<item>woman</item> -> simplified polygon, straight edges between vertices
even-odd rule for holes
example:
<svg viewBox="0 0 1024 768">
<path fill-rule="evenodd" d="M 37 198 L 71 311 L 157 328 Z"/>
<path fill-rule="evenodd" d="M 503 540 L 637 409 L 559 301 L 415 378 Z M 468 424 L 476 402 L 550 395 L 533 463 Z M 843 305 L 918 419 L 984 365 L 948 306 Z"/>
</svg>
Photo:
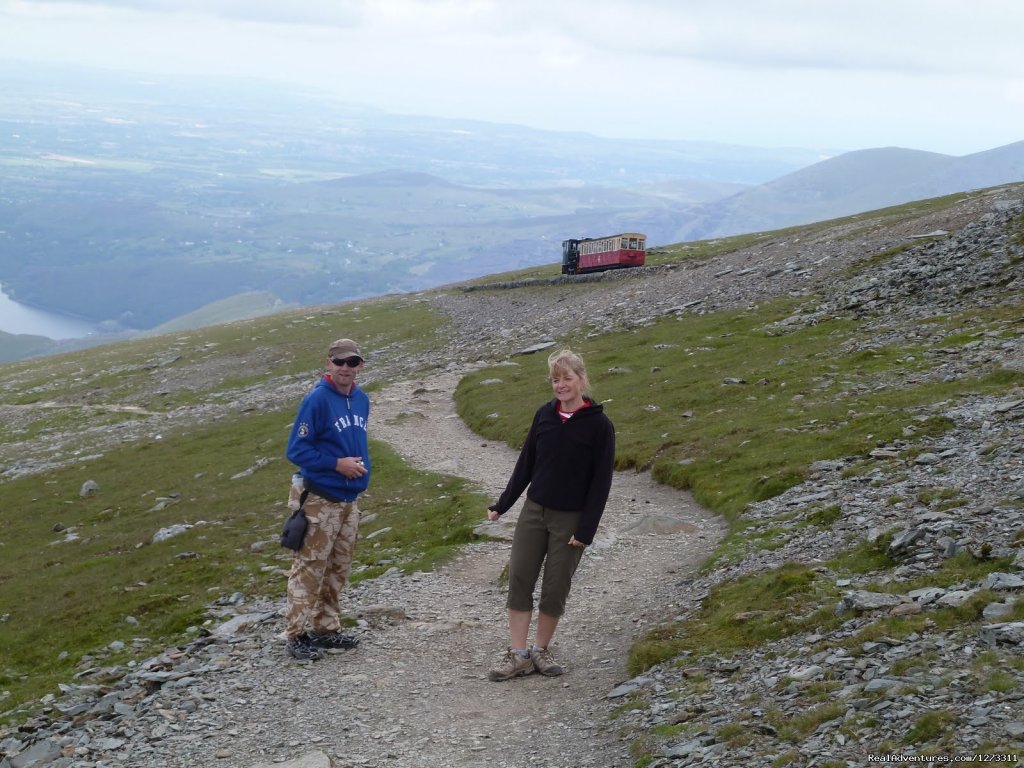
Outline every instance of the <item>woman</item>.
<svg viewBox="0 0 1024 768">
<path fill-rule="evenodd" d="M 561 675 L 564 670 L 548 649 L 566 604 L 572 577 L 587 545 L 592 543 L 610 491 L 614 463 L 615 429 L 600 405 L 588 396 L 589 382 L 582 358 L 568 349 L 552 354 L 547 361 L 555 399 L 538 408 L 513 472 L 499 500 L 488 509 L 488 519 L 494 521 L 511 508 L 525 489 L 527 497 L 515 527 L 509 566 L 508 607 L 510 648 L 488 677 L 498 682 L 536 671 L 549 676 Z M 544 569 L 534 645 L 527 645 L 533 609 L 533 593 L 542 565 Z"/>
</svg>

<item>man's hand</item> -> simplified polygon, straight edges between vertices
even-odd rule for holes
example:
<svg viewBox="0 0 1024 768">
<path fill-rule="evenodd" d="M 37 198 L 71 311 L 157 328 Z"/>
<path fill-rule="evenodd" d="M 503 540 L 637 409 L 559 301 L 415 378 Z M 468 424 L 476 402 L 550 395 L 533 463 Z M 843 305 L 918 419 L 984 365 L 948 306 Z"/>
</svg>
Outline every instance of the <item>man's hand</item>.
<svg viewBox="0 0 1024 768">
<path fill-rule="evenodd" d="M 336 471 L 350 479 L 355 479 L 365 475 L 368 471 L 364 465 L 362 457 L 342 457 L 337 459 L 336 466 Z"/>
</svg>

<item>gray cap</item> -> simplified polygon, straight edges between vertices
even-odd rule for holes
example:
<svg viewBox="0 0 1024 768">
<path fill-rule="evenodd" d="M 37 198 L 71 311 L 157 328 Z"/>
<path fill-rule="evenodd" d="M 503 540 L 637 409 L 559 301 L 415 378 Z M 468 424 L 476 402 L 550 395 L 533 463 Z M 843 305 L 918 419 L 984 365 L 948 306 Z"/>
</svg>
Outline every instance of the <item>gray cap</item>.
<svg viewBox="0 0 1024 768">
<path fill-rule="evenodd" d="M 357 343 L 351 339 L 343 338 L 337 340 L 332 343 L 329 349 L 328 356 L 332 358 L 346 358 L 356 356 L 363 360 L 363 356 Z"/>
</svg>

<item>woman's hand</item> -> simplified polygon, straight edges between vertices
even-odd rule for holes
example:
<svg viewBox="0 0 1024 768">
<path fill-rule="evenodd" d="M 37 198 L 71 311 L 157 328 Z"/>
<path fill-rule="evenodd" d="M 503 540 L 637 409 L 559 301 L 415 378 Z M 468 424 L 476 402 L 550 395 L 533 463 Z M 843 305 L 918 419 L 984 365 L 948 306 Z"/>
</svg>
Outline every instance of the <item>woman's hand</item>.
<svg viewBox="0 0 1024 768">
<path fill-rule="evenodd" d="M 584 548 L 588 545 L 579 541 L 573 535 L 569 541 L 569 546 L 581 548 Z"/>
<path fill-rule="evenodd" d="M 492 522 L 497 521 L 499 517 L 499 513 L 493 510 L 487 509 L 487 517 L 488 521 Z"/>
</svg>

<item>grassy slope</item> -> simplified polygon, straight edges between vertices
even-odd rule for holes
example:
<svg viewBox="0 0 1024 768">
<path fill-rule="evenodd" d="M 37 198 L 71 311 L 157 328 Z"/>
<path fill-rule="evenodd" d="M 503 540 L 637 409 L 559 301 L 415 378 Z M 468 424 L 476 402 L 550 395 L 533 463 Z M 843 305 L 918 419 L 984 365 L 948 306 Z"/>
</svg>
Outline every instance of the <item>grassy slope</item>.
<svg viewBox="0 0 1024 768">
<path fill-rule="evenodd" d="M 907 347 L 843 353 L 845 343 L 863 334 L 856 322 L 833 320 L 778 336 L 769 326 L 793 313 L 792 301 L 780 301 L 752 310 L 667 318 L 648 328 L 591 338 L 579 347 L 596 382 L 595 394 L 617 426 L 617 468 L 651 470 L 661 483 L 693 491 L 698 502 L 731 518 L 749 502 L 772 497 L 802 480 L 811 461 L 868 454 L 876 444 L 898 438 L 911 426 L 918 435 L 933 434 L 946 426 L 940 419 L 916 420 L 915 408 L 970 392 L 998 392 L 1024 383 L 1024 375 L 1006 372 L 953 382 L 926 382 L 923 374 L 935 363 L 935 348 Z M 477 371 L 462 381 L 457 392 L 460 415 L 481 435 L 515 444 L 526 433 L 536 403 L 524 402 L 524 392 L 537 394 L 546 375 L 546 360 L 539 355 L 513 367 L 503 366 Z M 972 314 L 969 324 L 965 318 L 947 318 L 951 328 L 967 325 L 977 330 L 953 340 L 964 345 L 986 330 L 999 330 L 1020 311 L 1019 305 Z M 502 380 L 482 387 L 481 380 Z"/>
<path fill-rule="evenodd" d="M 0 532 L 0 648 L 0 702 L 12 718 L 18 705 L 37 699 L 85 667 L 147 657 L 189 635 L 186 629 L 204 623 L 208 605 L 237 591 L 258 595 L 282 595 L 290 556 L 277 544 L 292 467 L 282 456 L 297 400 L 269 409 L 246 408 L 199 424 L 164 428 L 100 453 L 83 444 L 81 460 L 70 467 L 4 482 Z M 314 382 L 323 344 L 345 327 L 371 351 L 389 347 L 407 352 L 430 348 L 442 324 L 419 304 L 399 299 L 346 308 L 313 309 L 168 337 L 140 340 L 62 356 L 59 373 L 52 358 L 0 366 L 0 391 L 5 405 L 62 399 L 68 406 L 35 410 L 32 422 L 16 427 L 0 425 L 0 440 L 46 440 L 50 434 L 75 428 L 76 418 L 105 419 L 112 430 L 142 416 L 130 412 L 97 416 L 76 406 L 124 402 L 167 414 L 186 405 L 216 401 L 229 391 L 288 376 Z M 425 571 L 467 541 L 484 500 L 473 496 L 460 480 L 414 472 L 381 443 L 373 441 L 374 481 L 361 506 L 377 516 L 366 529 L 392 528 L 358 551 L 354 580 L 376 576 L 391 567 Z M 181 523 L 192 526 L 185 534 L 157 544 L 151 540 L 160 528 Z M 218 376 L 204 381 L 194 374 L 211 355 L 225 363 Z M 86 480 L 98 482 L 99 492 L 83 498 L 79 491 Z M 184 368 L 184 386 L 176 386 L 170 374 Z M 128 647 L 115 653 L 107 646 L 118 639 Z"/>
</svg>

